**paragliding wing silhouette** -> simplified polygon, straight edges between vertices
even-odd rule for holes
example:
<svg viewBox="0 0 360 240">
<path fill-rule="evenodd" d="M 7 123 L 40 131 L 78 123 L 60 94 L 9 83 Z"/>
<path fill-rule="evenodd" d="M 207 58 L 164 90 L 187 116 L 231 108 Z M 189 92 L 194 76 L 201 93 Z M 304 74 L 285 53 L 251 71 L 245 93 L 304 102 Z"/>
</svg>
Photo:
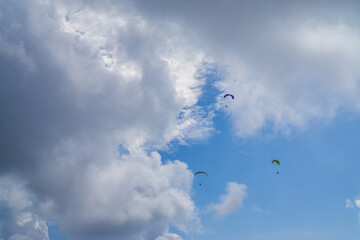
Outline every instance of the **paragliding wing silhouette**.
<svg viewBox="0 0 360 240">
<path fill-rule="evenodd" d="M 277 160 L 272 160 L 272 163 L 277 163 L 275 164 L 280 165 L 280 162 Z"/>
<path fill-rule="evenodd" d="M 231 94 L 225 94 L 224 97 L 225 98 L 229 96 L 233 99 L 234 99 L 234 96 Z M 228 107 L 227 104 L 226 107 Z"/>
<path fill-rule="evenodd" d="M 205 172 L 199 171 L 200 172 L 196 172 L 194 175 L 194 176 L 201 173 L 206 175 L 207 176 L 209 175 Z"/>
<path fill-rule="evenodd" d="M 225 94 L 224 97 L 225 98 L 229 96 L 233 99 L 234 99 L 234 96 L 231 94 Z"/>
</svg>

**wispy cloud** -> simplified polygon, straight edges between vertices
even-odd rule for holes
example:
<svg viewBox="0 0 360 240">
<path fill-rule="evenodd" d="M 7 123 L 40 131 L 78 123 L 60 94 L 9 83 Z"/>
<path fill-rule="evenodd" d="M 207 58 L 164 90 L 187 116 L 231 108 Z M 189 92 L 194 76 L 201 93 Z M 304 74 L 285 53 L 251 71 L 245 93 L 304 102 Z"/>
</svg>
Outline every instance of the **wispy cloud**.
<svg viewBox="0 0 360 240">
<path fill-rule="evenodd" d="M 264 212 L 260 207 L 256 205 L 252 205 L 251 207 L 251 211 L 256 212 L 260 212 L 258 213 Z"/>
<path fill-rule="evenodd" d="M 0 179 L 0 209 L 1 213 L 0 218 L 0 237 L 7 239 L 45 240 L 49 240 L 48 233 L 48 228 L 45 221 L 41 219 L 40 212 L 42 212 L 35 196 L 26 189 L 26 182 L 25 182 L 18 178 L 13 176 L 2 176 Z"/>
<path fill-rule="evenodd" d="M 179 235 L 170 233 L 166 234 L 163 236 L 161 236 L 157 238 L 155 239 L 157 240 L 182 240 L 182 239 Z"/>
<path fill-rule="evenodd" d="M 350 199 L 346 199 L 346 201 L 345 199 L 346 203 L 345 207 L 348 208 L 354 208 L 354 205 Z"/>
</svg>

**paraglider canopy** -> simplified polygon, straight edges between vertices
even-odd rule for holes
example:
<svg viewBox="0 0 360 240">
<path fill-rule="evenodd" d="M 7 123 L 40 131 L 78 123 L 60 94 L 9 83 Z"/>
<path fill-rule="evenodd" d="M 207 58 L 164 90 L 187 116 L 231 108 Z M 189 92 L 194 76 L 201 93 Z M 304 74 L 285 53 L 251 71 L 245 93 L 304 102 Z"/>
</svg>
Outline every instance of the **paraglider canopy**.
<svg viewBox="0 0 360 240">
<path fill-rule="evenodd" d="M 201 171 L 198 172 L 197 171 L 194 175 L 194 176 L 201 173 L 206 175 L 207 176 L 209 175 L 205 172 Z"/>
<path fill-rule="evenodd" d="M 275 164 L 280 165 L 280 162 L 277 160 L 272 160 L 272 163 L 277 163 Z"/>
<path fill-rule="evenodd" d="M 233 99 L 234 99 L 234 96 L 231 94 L 225 94 L 224 97 L 225 98 L 229 96 Z"/>
</svg>

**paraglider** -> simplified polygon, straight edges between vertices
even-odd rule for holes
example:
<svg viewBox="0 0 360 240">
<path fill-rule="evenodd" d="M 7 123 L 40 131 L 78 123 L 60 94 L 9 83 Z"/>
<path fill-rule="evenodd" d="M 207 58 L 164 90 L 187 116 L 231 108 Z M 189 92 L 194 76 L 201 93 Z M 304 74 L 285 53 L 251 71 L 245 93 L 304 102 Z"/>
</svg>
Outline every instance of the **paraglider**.
<svg viewBox="0 0 360 240">
<path fill-rule="evenodd" d="M 234 101 L 234 96 L 233 95 L 228 93 L 229 94 L 225 94 L 224 97 L 224 99 L 228 97 L 231 97 Z M 228 107 L 227 104 L 226 107 Z"/>
<path fill-rule="evenodd" d="M 274 160 L 273 159 L 271 163 L 274 164 L 275 163 L 279 166 L 280 165 L 280 161 L 275 159 Z M 277 171 L 277 174 L 279 174 L 279 171 Z"/>
<path fill-rule="evenodd" d="M 207 176 L 209 175 L 207 173 L 202 171 L 199 171 L 195 173 L 194 176 L 196 176 L 198 174 L 205 174 Z M 201 186 L 201 183 L 199 183 L 199 186 Z"/>
</svg>

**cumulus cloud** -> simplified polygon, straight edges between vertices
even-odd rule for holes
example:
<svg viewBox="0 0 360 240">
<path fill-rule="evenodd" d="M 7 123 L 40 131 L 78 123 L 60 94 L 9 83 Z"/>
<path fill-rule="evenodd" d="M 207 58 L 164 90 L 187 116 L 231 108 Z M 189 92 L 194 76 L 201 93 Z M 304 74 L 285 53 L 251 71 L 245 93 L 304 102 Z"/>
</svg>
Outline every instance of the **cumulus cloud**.
<svg viewBox="0 0 360 240">
<path fill-rule="evenodd" d="M 174 139 L 184 140 L 188 137 L 202 139 L 210 130 L 211 115 L 206 121 L 200 110 L 193 108 L 200 94 L 203 80 L 195 77 L 198 68 L 202 61 L 202 53 L 188 45 L 179 32 L 170 25 L 158 25 L 147 22 L 129 8 L 118 8 L 108 11 L 112 5 L 99 6 L 90 4 L 84 7 L 79 3 L 74 5 L 58 2 L 30 1 L 25 4 L 16 1 L 11 3 L 3 3 L 5 21 L 1 25 L 1 37 L 0 41 L 2 84 L 8 91 L 1 93 L 2 111 L 4 115 L 1 140 L 6 150 L 6 157 L 17 161 L 3 161 L 2 164 L 11 165 L 25 156 L 39 159 L 35 154 L 43 155 L 45 150 L 57 145 L 62 141 L 105 137 L 113 140 L 113 144 L 122 144 L 127 148 L 134 146 L 148 145 L 164 147 L 165 144 Z M 197 134 L 186 134 L 192 132 L 193 123 L 197 125 Z M 10 146 L 16 143 L 18 147 L 15 151 Z M 19 27 L 13 28 L 14 24 Z"/>
<path fill-rule="evenodd" d="M 219 199 L 219 203 L 215 204 L 211 204 L 207 206 L 208 211 L 213 211 L 217 213 L 218 215 L 223 217 L 228 215 L 236 211 L 241 207 L 242 207 L 243 201 L 247 194 L 246 190 L 247 186 L 243 184 L 241 184 L 234 182 L 229 182 L 226 187 L 226 194 L 220 196 Z"/>
<path fill-rule="evenodd" d="M 176 236 L 166 232 L 170 224 L 183 231 L 190 231 L 198 222 L 194 204 L 189 194 L 193 175 L 181 161 L 163 162 L 155 149 L 164 149 L 172 140 L 185 144 L 188 140 L 205 139 L 212 130 L 212 116 L 196 105 L 205 81 L 196 74 L 201 67 L 204 57 L 201 51 L 188 44 L 180 29 L 174 24 L 152 22 L 142 17 L 127 1 L 115 2 L 107 1 L 101 4 L 90 1 L 24 1 L 0 2 L 1 15 L 0 32 L 0 66 L 1 78 L 0 109 L 3 116 L 0 121 L 0 169 L 2 174 L 14 173 L 26 181 L 26 188 L 39 202 L 44 219 L 53 219 L 65 233 L 77 239 L 155 239 L 160 236 L 172 239 Z M 44 230 L 47 224 L 33 213 L 37 207 L 29 205 L 29 212 L 16 211 L 12 214 L 25 226 L 39 225 Z M 26 239 L 30 236 L 21 231 L 11 235 L 3 233 L 0 237 L 11 237 L 15 239 Z M 119 146 L 127 151 L 118 152 Z"/>
<path fill-rule="evenodd" d="M 192 175 L 184 163 L 177 161 L 162 164 L 159 153 L 153 152 L 149 155 L 139 150 L 118 158 L 107 160 L 101 163 L 79 166 L 73 166 L 78 172 L 67 171 L 72 161 L 66 163 L 67 160 L 61 159 L 56 163 L 52 162 L 46 170 L 48 174 L 57 176 L 45 182 L 40 177 L 34 188 L 42 190 L 51 201 L 49 210 L 64 231 L 77 239 L 99 239 L 103 238 L 110 239 L 154 239 L 162 234 L 169 224 L 185 231 L 193 228 L 188 223 L 197 223 L 197 218 L 194 212 L 195 206 L 189 194 L 192 180 Z M 56 167 L 52 171 L 50 167 Z"/>
</svg>

